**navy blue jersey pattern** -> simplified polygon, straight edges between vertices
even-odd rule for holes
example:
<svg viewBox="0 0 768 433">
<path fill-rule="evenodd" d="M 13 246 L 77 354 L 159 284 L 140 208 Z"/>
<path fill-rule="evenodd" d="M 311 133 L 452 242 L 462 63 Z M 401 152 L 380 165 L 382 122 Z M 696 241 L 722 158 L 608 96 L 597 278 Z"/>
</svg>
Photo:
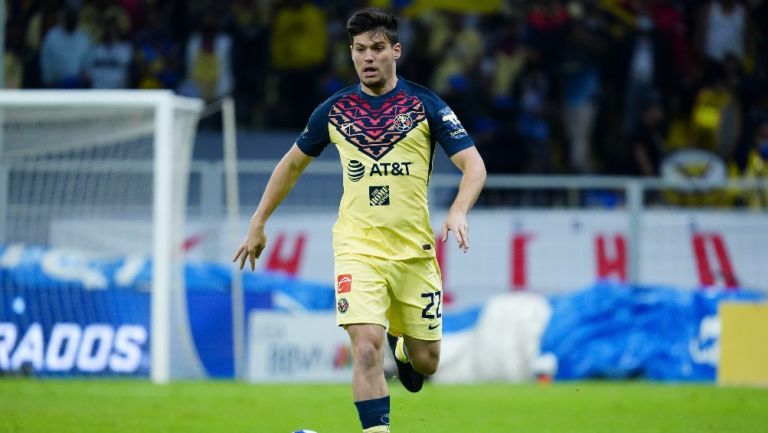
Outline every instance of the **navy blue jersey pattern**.
<svg viewBox="0 0 768 433">
<path fill-rule="evenodd" d="M 363 92 L 359 84 L 342 89 L 317 107 L 312 114 L 305 129 L 296 140 L 296 144 L 305 154 L 315 157 L 320 155 L 323 150 L 330 142 L 329 128 L 335 128 L 345 139 L 374 160 L 379 160 L 411 130 L 415 124 L 425 120 L 428 122 L 433 147 L 438 142 L 449 157 L 462 150 L 475 145 L 457 117 L 444 101 L 427 88 L 398 77 L 398 83 L 392 91 L 380 96 L 372 96 Z"/>
</svg>

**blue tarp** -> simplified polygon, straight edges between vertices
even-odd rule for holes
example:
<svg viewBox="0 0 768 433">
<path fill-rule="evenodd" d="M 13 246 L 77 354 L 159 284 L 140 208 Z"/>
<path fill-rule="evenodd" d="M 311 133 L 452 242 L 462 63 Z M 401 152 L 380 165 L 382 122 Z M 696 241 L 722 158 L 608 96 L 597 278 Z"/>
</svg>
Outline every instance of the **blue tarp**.
<svg viewBox="0 0 768 433">
<path fill-rule="evenodd" d="M 542 340 L 542 351 L 554 353 L 558 359 L 557 379 L 609 378 L 613 379 L 638 377 L 655 380 L 674 381 L 708 381 L 715 379 L 719 339 L 719 322 L 716 316 L 719 303 L 724 300 L 754 302 L 765 298 L 759 293 L 737 290 L 683 290 L 660 287 L 633 287 L 619 284 L 603 283 L 582 291 L 551 298 L 552 316 Z"/>
</svg>

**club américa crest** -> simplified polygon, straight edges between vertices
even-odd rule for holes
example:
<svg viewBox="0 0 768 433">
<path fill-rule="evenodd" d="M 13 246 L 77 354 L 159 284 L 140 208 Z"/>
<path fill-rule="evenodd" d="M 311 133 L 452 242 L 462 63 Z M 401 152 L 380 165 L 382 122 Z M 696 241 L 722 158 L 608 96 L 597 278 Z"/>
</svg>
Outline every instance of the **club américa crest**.
<svg viewBox="0 0 768 433">
<path fill-rule="evenodd" d="M 349 308 L 349 304 L 346 298 L 340 298 L 337 302 L 337 308 L 339 312 L 343 314 L 347 312 Z"/>
<path fill-rule="evenodd" d="M 410 130 L 413 126 L 413 121 L 409 113 L 404 113 L 396 116 L 393 121 L 393 125 L 396 130 L 404 132 Z"/>
</svg>

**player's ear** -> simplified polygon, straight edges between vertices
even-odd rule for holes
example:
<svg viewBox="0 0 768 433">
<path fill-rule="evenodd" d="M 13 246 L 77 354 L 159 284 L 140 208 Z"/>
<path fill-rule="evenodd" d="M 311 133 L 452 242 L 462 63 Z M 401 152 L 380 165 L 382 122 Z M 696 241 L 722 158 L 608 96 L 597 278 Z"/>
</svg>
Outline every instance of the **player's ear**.
<svg viewBox="0 0 768 433">
<path fill-rule="evenodd" d="M 393 45 L 393 56 L 395 60 L 399 59 L 401 55 L 401 44 L 398 42 Z"/>
</svg>

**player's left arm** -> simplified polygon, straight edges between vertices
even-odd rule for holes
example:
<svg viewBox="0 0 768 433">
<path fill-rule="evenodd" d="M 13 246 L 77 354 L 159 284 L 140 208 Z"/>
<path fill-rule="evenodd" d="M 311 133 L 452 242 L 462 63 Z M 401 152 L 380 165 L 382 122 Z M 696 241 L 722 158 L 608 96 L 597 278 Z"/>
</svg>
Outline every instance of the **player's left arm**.
<svg viewBox="0 0 768 433">
<path fill-rule="evenodd" d="M 486 171 L 484 163 L 476 147 L 472 146 L 462 150 L 451 156 L 451 160 L 462 173 L 462 177 L 457 195 L 441 228 L 443 243 L 447 239 L 449 230 L 453 232 L 460 248 L 465 252 L 469 249 L 469 243 L 467 214 L 477 199 L 483 187 L 486 177 Z"/>
</svg>

